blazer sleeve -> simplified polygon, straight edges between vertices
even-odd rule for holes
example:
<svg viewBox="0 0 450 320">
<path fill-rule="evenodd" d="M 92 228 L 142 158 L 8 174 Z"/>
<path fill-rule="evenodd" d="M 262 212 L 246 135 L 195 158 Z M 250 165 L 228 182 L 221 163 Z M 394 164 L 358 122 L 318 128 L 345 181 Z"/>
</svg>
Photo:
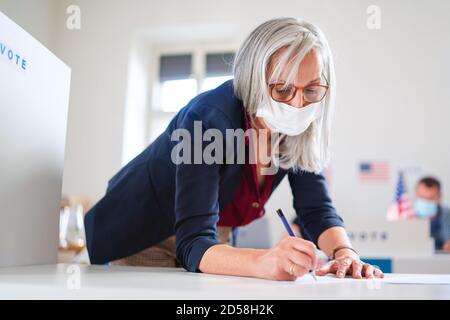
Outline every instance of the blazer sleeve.
<svg viewBox="0 0 450 320">
<path fill-rule="evenodd" d="M 326 230 L 331 227 L 338 226 L 344 227 L 343 220 L 337 213 L 328 194 L 325 178 L 322 174 L 316 174 L 304 171 L 297 171 L 289 170 L 288 177 L 293 195 L 293 202 L 294 208 L 297 214 L 297 221 L 302 231 L 307 237 L 317 245 L 319 236 Z"/>
<path fill-rule="evenodd" d="M 221 119 L 215 119 L 207 112 L 203 113 L 201 117 L 197 111 L 190 110 L 177 124 L 177 128 L 189 133 L 191 137 L 190 145 L 191 149 L 190 163 L 180 163 L 176 165 L 175 219 L 176 249 L 177 259 L 186 270 L 193 272 L 200 272 L 199 265 L 205 251 L 214 245 L 218 244 L 216 227 L 219 217 L 219 187 L 221 177 L 220 173 L 221 163 L 206 164 L 202 159 L 201 164 L 194 164 L 195 152 L 202 152 L 210 142 L 202 142 L 194 147 L 194 140 L 199 141 L 198 132 L 194 132 L 194 121 L 201 121 L 202 131 L 212 128 L 216 130 L 228 125 L 226 118 L 214 116 Z"/>
</svg>

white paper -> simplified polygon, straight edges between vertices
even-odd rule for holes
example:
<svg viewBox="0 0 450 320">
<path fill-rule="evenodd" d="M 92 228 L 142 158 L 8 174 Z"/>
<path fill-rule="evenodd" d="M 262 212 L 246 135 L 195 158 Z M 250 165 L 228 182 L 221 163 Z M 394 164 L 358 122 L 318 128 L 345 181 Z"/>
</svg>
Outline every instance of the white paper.
<svg viewBox="0 0 450 320">
<path fill-rule="evenodd" d="M 338 278 L 335 276 L 330 274 L 325 276 L 316 276 L 317 280 L 316 282 L 310 274 L 305 274 L 304 276 L 297 279 L 296 282 L 303 284 L 327 284 L 346 283 L 358 281 L 359 282 L 369 281 L 370 282 L 380 282 L 390 284 L 417 284 L 440 285 L 450 285 L 450 274 L 422 274 L 411 275 L 405 274 L 404 275 L 398 274 L 387 274 L 385 278 L 358 279 L 352 278 L 348 276 L 345 278 Z"/>
<path fill-rule="evenodd" d="M 425 284 L 446 285 L 450 285 L 450 274 L 445 274 L 441 275 L 426 275 L 396 276 L 388 277 L 382 280 L 382 281 L 386 283 L 397 284 Z"/>
<path fill-rule="evenodd" d="M 325 276 L 316 276 L 317 281 L 309 274 L 305 274 L 305 275 L 299 278 L 295 281 L 304 284 L 313 284 L 315 283 L 320 284 L 341 283 L 345 283 L 364 280 L 366 279 L 355 279 L 350 277 L 342 278 L 338 278 L 335 276 L 330 274 Z"/>
</svg>

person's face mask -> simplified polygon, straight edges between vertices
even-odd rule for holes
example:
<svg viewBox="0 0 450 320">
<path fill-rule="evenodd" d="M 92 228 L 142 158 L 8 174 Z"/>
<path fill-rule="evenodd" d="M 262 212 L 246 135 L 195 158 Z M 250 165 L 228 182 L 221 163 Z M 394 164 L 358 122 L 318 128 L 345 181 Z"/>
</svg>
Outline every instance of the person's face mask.
<svg viewBox="0 0 450 320">
<path fill-rule="evenodd" d="M 414 208 L 417 216 L 423 218 L 428 218 L 433 216 L 437 214 L 438 208 L 438 204 L 435 202 L 428 200 L 419 198 L 415 200 L 414 204 Z"/>
<path fill-rule="evenodd" d="M 311 104 L 305 107 L 299 108 L 283 103 L 274 101 L 272 98 L 270 104 L 260 106 L 257 111 L 256 116 L 261 117 L 270 129 L 289 136 L 295 136 L 304 132 L 312 122 L 320 118 L 322 111 L 322 103 L 317 103 Z"/>
</svg>

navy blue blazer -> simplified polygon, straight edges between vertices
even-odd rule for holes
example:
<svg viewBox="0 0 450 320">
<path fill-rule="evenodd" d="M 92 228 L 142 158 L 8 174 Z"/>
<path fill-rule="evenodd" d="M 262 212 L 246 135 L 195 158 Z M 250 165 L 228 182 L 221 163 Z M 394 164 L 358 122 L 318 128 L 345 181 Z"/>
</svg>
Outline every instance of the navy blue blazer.
<svg viewBox="0 0 450 320">
<path fill-rule="evenodd" d="M 179 263 L 188 271 L 198 272 L 199 263 L 204 253 L 209 247 L 218 244 L 216 227 L 219 217 L 219 211 L 231 201 L 240 182 L 245 164 L 238 164 L 236 158 L 233 164 L 174 164 L 171 160 L 172 149 L 178 142 L 170 140 L 174 129 L 185 128 L 194 136 L 194 121 L 202 121 L 203 132 L 210 128 L 219 129 L 225 138 L 225 129 L 244 129 L 244 115 L 242 102 L 234 94 L 231 79 L 217 88 L 197 96 L 174 117 L 164 132 L 140 154 L 125 166 L 109 181 L 106 193 L 92 208 L 85 217 L 85 224 L 88 252 L 92 264 L 102 264 L 134 254 L 159 242 L 172 235 L 176 235 L 176 253 Z M 272 192 L 287 173 L 293 194 L 294 206 L 304 235 L 317 244 L 318 238 L 323 231 L 334 226 L 343 226 L 342 219 L 337 215 L 327 191 L 324 176 L 307 172 L 279 169 L 274 178 Z"/>
</svg>

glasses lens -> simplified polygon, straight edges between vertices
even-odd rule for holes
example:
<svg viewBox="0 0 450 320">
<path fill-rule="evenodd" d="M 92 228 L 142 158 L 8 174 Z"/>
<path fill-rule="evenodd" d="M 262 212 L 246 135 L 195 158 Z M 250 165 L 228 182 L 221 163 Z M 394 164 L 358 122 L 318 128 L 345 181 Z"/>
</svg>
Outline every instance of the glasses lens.
<svg viewBox="0 0 450 320">
<path fill-rule="evenodd" d="M 274 100 L 282 102 L 291 100 L 295 94 L 296 89 L 292 86 L 287 86 L 283 84 L 277 84 L 272 87 L 272 97 Z"/>
<path fill-rule="evenodd" d="M 327 87 L 321 86 L 309 86 L 304 89 L 304 99 L 308 102 L 313 103 L 321 101 L 325 95 L 327 91 Z"/>
</svg>

